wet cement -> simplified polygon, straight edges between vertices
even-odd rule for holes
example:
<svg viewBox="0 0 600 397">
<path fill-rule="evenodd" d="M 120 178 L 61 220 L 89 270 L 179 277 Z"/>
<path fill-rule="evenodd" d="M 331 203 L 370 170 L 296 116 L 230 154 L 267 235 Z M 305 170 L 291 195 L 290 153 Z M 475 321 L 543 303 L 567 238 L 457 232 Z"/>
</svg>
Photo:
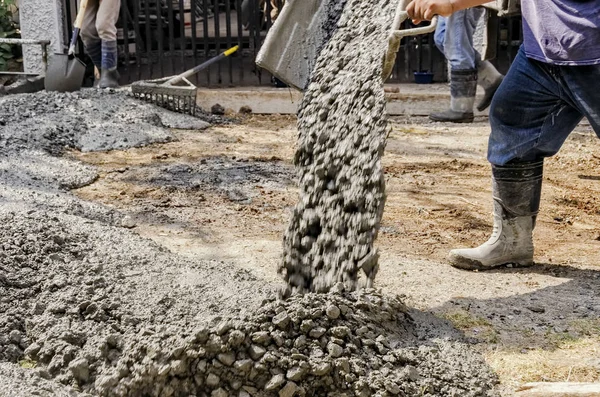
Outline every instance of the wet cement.
<svg viewBox="0 0 600 397">
<path fill-rule="evenodd" d="M 289 286 L 285 294 L 310 291 L 325 292 L 338 282 L 342 282 L 351 290 L 362 284 L 372 285 L 378 269 L 378 254 L 373 245 L 378 232 L 385 199 L 383 171 L 381 161 L 389 128 L 385 111 L 386 102 L 382 78 L 383 59 L 387 49 L 387 41 L 397 2 L 388 0 L 367 1 L 349 0 L 339 20 L 337 29 L 321 52 L 299 110 L 299 122 L 298 148 L 295 159 L 300 181 L 300 200 L 295 209 L 284 239 L 284 256 L 280 271 Z"/>
<path fill-rule="evenodd" d="M 85 152 L 145 146 L 154 143 L 171 141 L 173 137 L 167 128 L 202 130 L 210 126 L 210 122 L 220 121 L 213 116 L 201 114 L 199 118 L 172 112 L 136 100 L 125 91 L 111 91 L 84 90 L 74 93 L 53 93 L 45 92 L 4 97 L 0 101 L 0 147 L 10 146 L 12 150 L 25 149 L 29 150 L 38 149 L 54 154 L 59 154 L 66 148 L 75 148 Z M 2 128 L 9 123 L 11 128 Z"/>
</svg>

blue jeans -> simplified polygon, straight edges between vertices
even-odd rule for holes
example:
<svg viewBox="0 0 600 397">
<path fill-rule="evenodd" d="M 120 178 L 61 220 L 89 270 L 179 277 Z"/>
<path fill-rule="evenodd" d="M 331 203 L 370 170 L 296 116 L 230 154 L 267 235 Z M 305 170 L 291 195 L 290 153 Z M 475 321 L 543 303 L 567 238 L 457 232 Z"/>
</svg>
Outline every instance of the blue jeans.
<svg viewBox="0 0 600 397">
<path fill-rule="evenodd" d="M 475 69 L 481 57 L 474 47 L 473 42 L 473 36 L 477 26 L 477 22 L 486 11 L 483 7 L 475 7 L 455 12 L 450 17 L 439 17 L 437 27 L 434 36 L 434 40 L 438 48 L 444 55 L 449 62 L 452 70 L 470 70 Z"/>
<path fill-rule="evenodd" d="M 555 155 L 583 117 L 587 117 L 597 135 L 600 137 L 600 65 L 582 66 L 557 66 L 529 59 L 521 48 L 515 60 L 492 101 L 490 113 L 491 133 L 488 146 L 488 160 L 494 165 L 504 165 L 510 161 L 523 162 L 535 161 Z"/>
</svg>

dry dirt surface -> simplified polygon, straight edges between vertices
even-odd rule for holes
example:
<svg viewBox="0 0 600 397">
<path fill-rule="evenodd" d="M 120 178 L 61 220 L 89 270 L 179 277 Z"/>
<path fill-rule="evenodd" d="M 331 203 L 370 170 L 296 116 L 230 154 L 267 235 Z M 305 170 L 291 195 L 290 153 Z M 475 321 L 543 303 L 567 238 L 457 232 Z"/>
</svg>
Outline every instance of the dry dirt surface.
<svg viewBox="0 0 600 397">
<path fill-rule="evenodd" d="M 444 262 L 450 248 L 476 245 L 486 240 L 491 230 L 490 168 L 484 156 L 490 126 L 484 117 L 464 126 L 431 123 L 423 118 L 396 118 L 384 158 L 387 198 L 380 235 L 376 243 L 382 253 L 376 285 L 386 294 L 402 294 L 407 304 L 452 322 L 485 357 L 502 382 L 502 395 L 508 396 L 524 381 L 600 381 L 600 200 L 600 145 L 589 125 L 583 122 L 570 137 L 559 154 L 546 162 L 541 210 L 535 233 L 535 266 L 525 269 L 501 269 L 491 272 L 467 272 L 453 269 Z M 276 285 L 281 282 L 276 272 L 282 253 L 282 235 L 298 196 L 292 162 L 297 135 L 294 116 L 248 116 L 238 124 L 212 127 L 204 131 L 173 131 L 174 141 L 121 151 L 84 153 L 73 151 L 69 156 L 98 169 L 97 181 L 75 191 L 77 196 L 127 214 L 124 224 L 136 233 L 186 258 L 226 261 L 248 271 L 252 276 Z"/>
</svg>

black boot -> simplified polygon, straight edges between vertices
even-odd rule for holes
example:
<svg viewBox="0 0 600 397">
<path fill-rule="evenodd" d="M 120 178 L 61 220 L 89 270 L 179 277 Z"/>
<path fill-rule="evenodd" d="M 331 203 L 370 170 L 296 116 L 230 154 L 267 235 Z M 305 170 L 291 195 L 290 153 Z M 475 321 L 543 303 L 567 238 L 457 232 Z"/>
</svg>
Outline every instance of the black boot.
<svg viewBox="0 0 600 397">
<path fill-rule="evenodd" d="M 99 88 L 117 88 L 119 85 L 119 74 L 117 70 L 117 41 L 106 41 L 102 40 L 102 65 L 100 73 Z"/>
<path fill-rule="evenodd" d="M 120 75 L 116 69 L 111 70 L 103 69 L 102 68 L 100 78 L 98 84 L 99 88 L 119 88 L 119 81 Z"/>
<path fill-rule="evenodd" d="M 543 170 L 543 161 L 511 164 L 503 166 L 492 166 L 493 193 L 494 207 L 494 226 L 492 235 L 488 241 L 477 248 L 451 250 L 449 260 L 452 266 L 463 269 L 472 270 L 486 270 L 509 264 L 519 267 L 531 266 L 533 262 L 533 231 L 540 204 Z"/>
<path fill-rule="evenodd" d="M 450 83 L 451 93 L 451 102 L 450 109 L 442 112 L 432 113 L 429 117 L 432 121 L 443 122 L 466 123 L 471 123 L 474 119 L 473 108 L 475 99 L 477 83 L 477 70 L 473 69 L 467 70 L 452 70 Z"/>
</svg>

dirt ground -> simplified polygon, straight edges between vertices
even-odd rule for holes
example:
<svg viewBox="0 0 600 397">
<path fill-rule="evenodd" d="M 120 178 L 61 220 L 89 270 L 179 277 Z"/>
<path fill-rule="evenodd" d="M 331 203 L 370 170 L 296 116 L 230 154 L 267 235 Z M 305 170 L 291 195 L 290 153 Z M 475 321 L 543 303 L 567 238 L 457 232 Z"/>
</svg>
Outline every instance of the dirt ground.
<svg viewBox="0 0 600 397">
<path fill-rule="evenodd" d="M 588 124 L 582 123 L 559 154 L 546 162 L 542 206 L 535 234 L 536 266 L 526 269 L 502 269 L 492 272 L 463 272 L 452 268 L 444 262 L 449 249 L 478 244 L 485 241 L 491 229 L 490 169 L 484 156 L 489 126 L 485 117 L 467 126 L 433 124 L 422 118 L 395 118 L 384 159 L 388 197 L 378 244 L 381 252 L 381 269 L 375 284 L 386 293 L 404 294 L 408 304 L 448 319 L 469 336 L 501 378 L 507 396 L 521 383 L 532 381 L 600 381 L 600 200 L 600 145 Z M 76 191 L 78 197 L 108 205 L 128 213 L 127 226 L 177 253 L 194 258 L 226 260 L 244 267 L 265 280 L 279 282 L 276 269 L 282 250 L 282 235 L 297 197 L 292 161 L 296 136 L 295 116 L 249 116 L 238 124 L 213 127 L 203 132 L 175 131 L 177 141 L 135 149 L 97 153 L 72 152 L 70 156 L 99 167 L 100 177 L 92 184 Z"/>
</svg>

